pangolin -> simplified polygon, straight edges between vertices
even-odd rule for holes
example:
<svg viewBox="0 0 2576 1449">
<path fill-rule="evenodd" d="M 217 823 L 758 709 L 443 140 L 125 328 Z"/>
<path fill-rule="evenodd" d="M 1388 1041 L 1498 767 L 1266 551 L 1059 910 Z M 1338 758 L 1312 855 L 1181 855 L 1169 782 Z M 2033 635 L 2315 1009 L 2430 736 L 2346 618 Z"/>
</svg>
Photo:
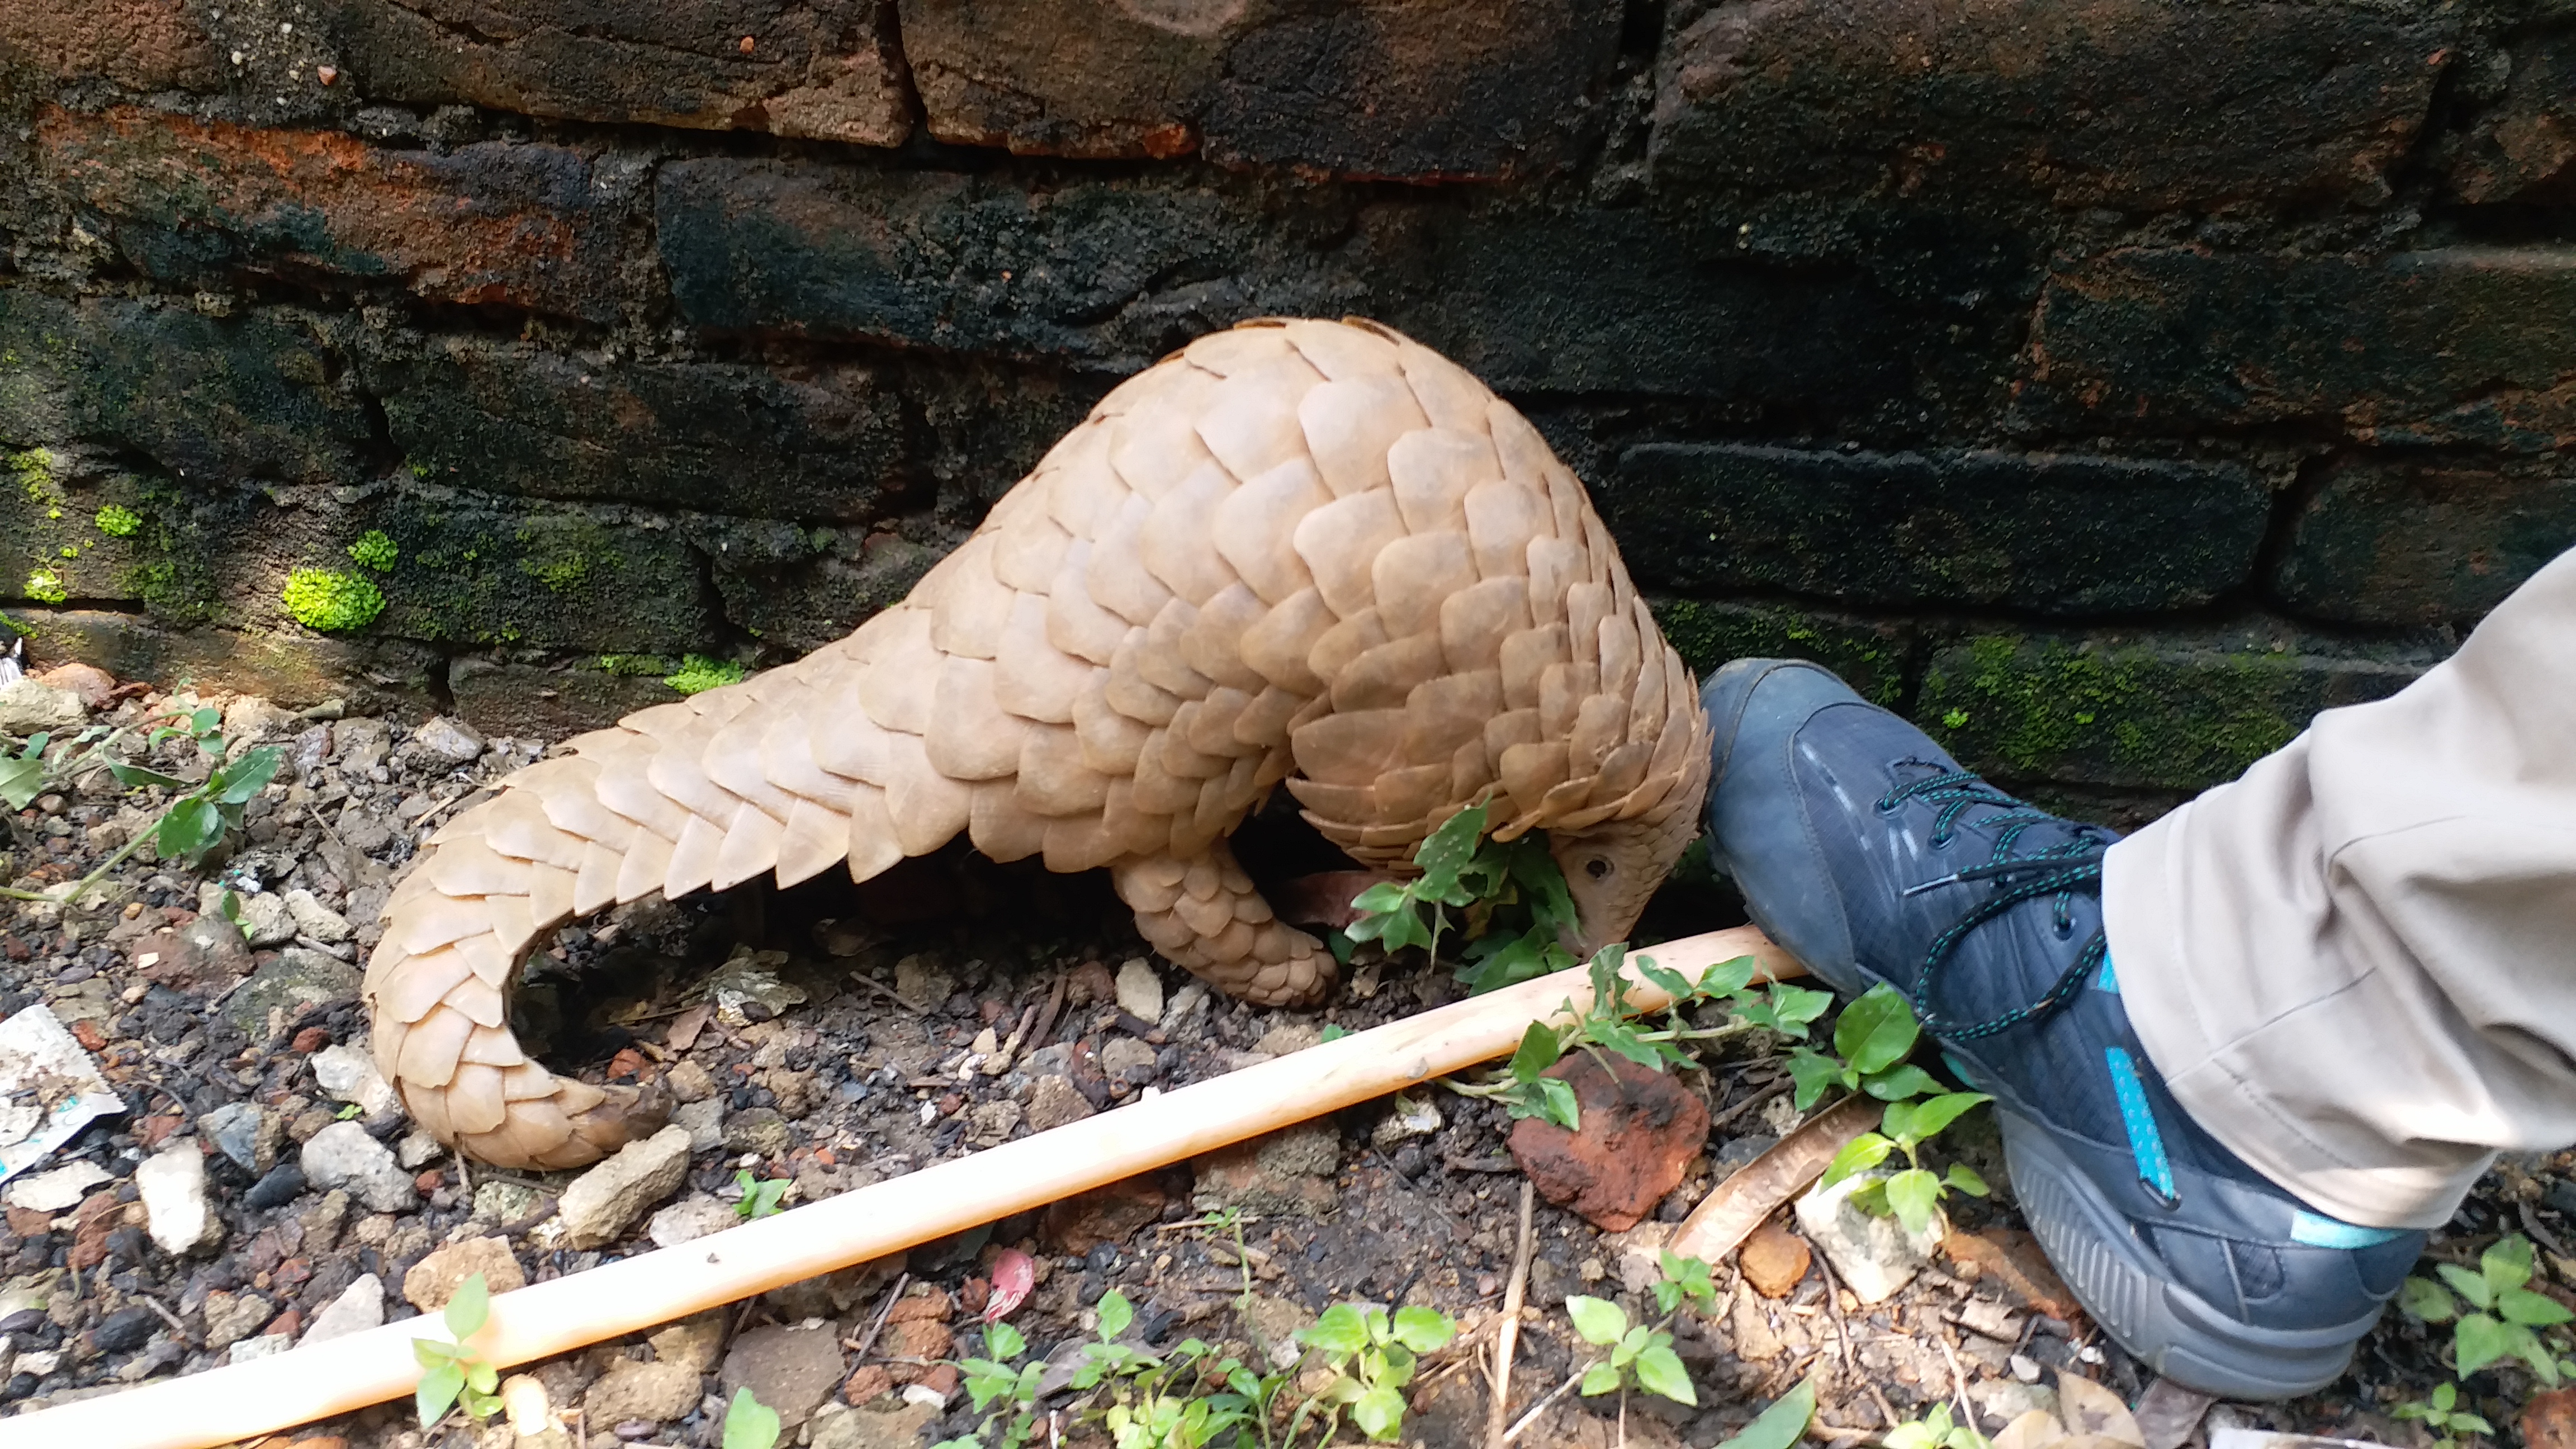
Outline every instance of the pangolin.
<svg viewBox="0 0 2576 1449">
<path fill-rule="evenodd" d="M 581 735 L 439 829 L 392 895 L 364 983 L 376 1061 L 420 1126 L 478 1159 L 507 1167 L 574 1167 L 614 1150 L 653 1113 L 636 1092 L 559 1077 L 525 1055 L 506 1022 L 507 999 L 521 956 L 559 923 L 617 902 L 730 887 L 766 873 L 789 885 L 843 862 L 859 881 L 965 834 L 981 854 L 1070 872 L 1105 866 L 1154 949 L 1222 990 L 1262 1005 L 1311 1002 L 1333 984 L 1336 963 L 1318 941 L 1278 920 L 1229 852 L 1229 832 L 1282 782 L 1322 833 L 1359 860 L 1403 871 L 1422 838 L 1459 808 L 1486 799 L 1502 839 L 1544 829 L 1577 903 L 1583 948 L 1623 935 L 1694 832 L 1708 773 L 1708 731 L 1689 672 L 1663 638 L 1580 484 L 1524 418 L 1454 363 L 1369 321 L 1266 320 L 1207 336 L 1115 388 L 902 602 L 802 660 Z"/>
</svg>

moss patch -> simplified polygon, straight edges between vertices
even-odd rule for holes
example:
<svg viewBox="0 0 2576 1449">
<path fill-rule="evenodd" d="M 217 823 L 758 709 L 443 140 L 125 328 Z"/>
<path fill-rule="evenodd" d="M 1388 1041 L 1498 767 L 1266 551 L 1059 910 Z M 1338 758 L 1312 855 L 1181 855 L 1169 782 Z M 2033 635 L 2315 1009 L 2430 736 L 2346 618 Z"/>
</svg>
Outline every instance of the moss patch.
<svg viewBox="0 0 2576 1449">
<path fill-rule="evenodd" d="M 739 683 L 746 677 L 745 667 L 739 662 L 713 660 L 701 655 L 688 654 L 679 670 L 666 677 L 662 682 L 686 696 L 713 689 Z"/>
<path fill-rule="evenodd" d="M 364 576 L 329 570 L 306 568 L 294 570 L 281 596 L 288 613 L 307 627 L 323 632 L 347 632 L 365 627 L 383 612 L 386 601 L 378 587 Z"/>
<path fill-rule="evenodd" d="M 1905 662 L 1913 641 L 1909 625 L 1876 625 L 1769 606 L 1720 603 L 1686 599 L 1652 600 L 1653 612 L 1668 641 L 1703 681 L 1729 660 L 1748 657 L 1808 658 L 1833 670 L 1867 698 L 1891 707 L 1901 700 Z"/>
<path fill-rule="evenodd" d="M 116 503 L 100 508 L 94 518 L 95 526 L 103 533 L 116 538 L 130 538 L 142 528 L 142 518 L 132 510 Z"/>
<path fill-rule="evenodd" d="M 400 549 L 393 539 L 380 529 L 369 529 L 347 548 L 348 556 L 354 561 L 379 573 L 390 572 L 399 559 Z"/>
</svg>

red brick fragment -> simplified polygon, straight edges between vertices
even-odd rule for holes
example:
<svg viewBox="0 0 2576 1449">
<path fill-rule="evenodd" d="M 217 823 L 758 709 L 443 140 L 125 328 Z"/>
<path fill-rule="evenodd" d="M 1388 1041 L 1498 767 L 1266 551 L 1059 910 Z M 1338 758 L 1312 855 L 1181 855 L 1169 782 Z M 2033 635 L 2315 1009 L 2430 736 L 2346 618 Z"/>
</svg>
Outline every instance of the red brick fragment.
<svg viewBox="0 0 2576 1449">
<path fill-rule="evenodd" d="M 1614 1072 L 1605 1072 L 1590 1054 L 1577 1054 L 1548 1069 L 1574 1089 L 1580 1108 L 1581 1131 L 1575 1133 L 1535 1117 L 1516 1122 L 1509 1140 L 1511 1151 L 1543 1197 L 1574 1210 L 1605 1231 L 1622 1232 L 1647 1216 L 1681 1180 L 1691 1160 L 1703 1149 L 1710 1120 L 1705 1103 L 1672 1077 L 1614 1057 Z"/>
</svg>

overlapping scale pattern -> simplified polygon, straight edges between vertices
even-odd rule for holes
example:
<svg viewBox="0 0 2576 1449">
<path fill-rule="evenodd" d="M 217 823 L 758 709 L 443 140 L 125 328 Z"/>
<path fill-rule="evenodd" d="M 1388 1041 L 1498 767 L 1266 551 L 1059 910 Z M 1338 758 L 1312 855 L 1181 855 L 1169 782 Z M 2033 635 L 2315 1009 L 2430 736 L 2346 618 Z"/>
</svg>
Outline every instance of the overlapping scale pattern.
<svg viewBox="0 0 2576 1449">
<path fill-rule="evenodd" d="M 1449 813 L 1487 797 L 1500 835 L 1618 831 L 1685 839 L 1706 782 L 1706 731 L 1691 678 L 1658 632 L 1581 487 L 1527 421 L 1454 363 L 1369 322 L 1262 321 L 1204 338 L 1114 390 L 904 602 L 802 661 L 584 735 L 442 829 L 392 897 L 366 982 L 378 1062 L 422 1126 L 480 1159 L 507 1166 L 572 1167 L 612 1150 L 655 1111 L 633 1092 L 564 1079 L 522 1055 L 503 1008 L 520 957 L 562 920 L 645 895 L 725 888 L 768 873 L 788 885 L 843 862 L 861 880 L 963 834 L 998 861 L 1037 856 L 1057 872 L 1106 867 L 1155 948 L 1222 989 L 1266 1004 L 1313 1000 L 1332 984 L 1334 963 L 1315 940 L 1279 922 L 1227 850 L 1226 836 L 1269 791 L 1284 783 L 1319 830 L 1360 860 L 1395 867 Z"/>
</svg>

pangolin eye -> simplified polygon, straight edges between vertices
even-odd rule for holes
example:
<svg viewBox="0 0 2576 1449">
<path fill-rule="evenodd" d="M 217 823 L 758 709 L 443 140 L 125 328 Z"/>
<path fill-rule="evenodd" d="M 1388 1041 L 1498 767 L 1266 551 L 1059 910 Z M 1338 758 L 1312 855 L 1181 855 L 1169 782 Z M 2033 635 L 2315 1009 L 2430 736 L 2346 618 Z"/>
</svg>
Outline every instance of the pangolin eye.
<svg viewBox="0 0 2576 1449">
<path fill-rule="evenodd" d="M 1612 867 L 1609 861 L 1598 856 L 1587 861 L 1584 868 L 1588 876 L 1595 881 L 1604 879 L 1611 873 Z"/>
</svg>

